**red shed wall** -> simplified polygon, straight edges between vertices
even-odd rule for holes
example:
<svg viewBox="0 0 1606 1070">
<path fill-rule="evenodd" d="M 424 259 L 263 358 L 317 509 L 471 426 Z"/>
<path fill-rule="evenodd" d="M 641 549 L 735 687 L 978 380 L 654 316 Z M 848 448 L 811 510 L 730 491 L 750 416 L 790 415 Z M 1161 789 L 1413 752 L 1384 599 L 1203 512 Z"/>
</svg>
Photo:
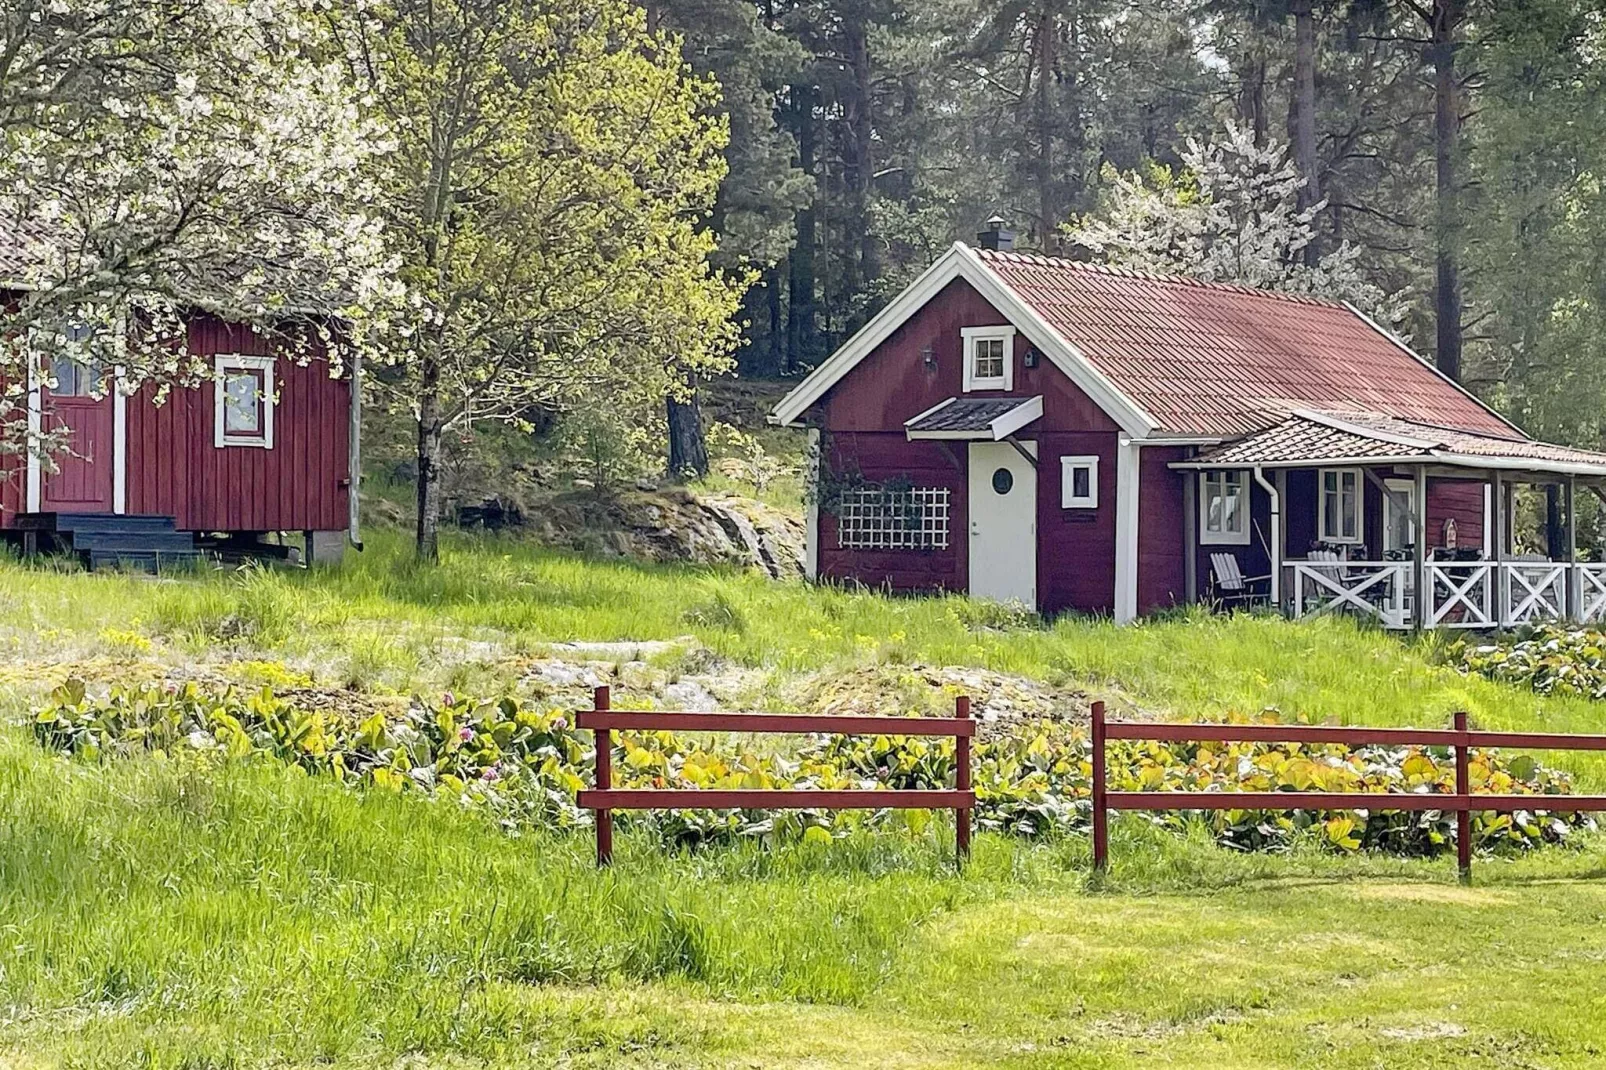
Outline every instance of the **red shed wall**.
<svg viewBox="0 0 1606 1070">
<path fill-rule="evenodd" d="M 1181 447 L 1144 447 L 1139 450 L 1138 609 L 1140 615 L 1186 602 L 1186 554 L 1184 480 L 1194 476 L 1168 468 L 1171 463 L 1187 459 L 1188 449 Z"/>
<path fill-rule="evenodd" d="M 854 469 L 871 481 L 905 477 L 916 485 L 950 488 L 950 547 L 945 551 L 849 551 L 838 546 L 836 520 L 822 511 L 817 532 L 820 576 L 906 590 L 965 590 L 968 580 L 967 442 L 907 441 L 903 423 L 949 397 L 1044 397 L 1044 416 L 1020 434 L 1020 439 L 1038 442 L 1038 604 L 1043 611 L 1109 612 L 1113 608 L 1117 425 L 1044 355 L 1036 368 L 1023 367 L 1031 337 L 1018 330 L 1013 354 L 1014 390 L 963 392 L 963 327 L 1006 324 L 1008 320 L 968 283 L 956 279 L 833 387 L 814 412 L 827 441 L 826 461 L 837 476 Z M 1094 510 L 1063 510 L 1060 503 L 1060 457 L 1068 455 L 1099 456 L 1100 505 Z M 928 346 L 936 367 L 925 365 Z"/>
<path fill-rule="evenodd" d="M 152 404 L 153 388 L 145 387 L 128 402 L 127 512 L 174 515 L 179 529 L 203 531 L 341 530 L 348 523 L 350 381 L 330 379 L 328 364 L 319 359 L 302 368 L 249 329 L 208 317 L 190 322 L 188 344 L 198 355 L 232 354 L 279 357 L 275 365 L 277 396 L 273 449 L 234 446 L 219 448 L 214 445 L 214 384 L 175 391 L 161 407 Z"/>
<path fill-rule="evenodd" d="M 900 429 L 897 433 L 873 432 L 848 432 L 830 436 L 827 460 L 834 473 L 856 472 L 872 483 L 902 477 L 919 487 L 947 487 L 950 492 L 949 546 L 944 550 L 888 550 L 844 549 L 839 545 L 836 518 L 821 513 L 817 532 L 820 577 L 903 591 L 964 591 L 968 580 L 968 524 L 965 443 L 908 442 Z"/>
</svg>

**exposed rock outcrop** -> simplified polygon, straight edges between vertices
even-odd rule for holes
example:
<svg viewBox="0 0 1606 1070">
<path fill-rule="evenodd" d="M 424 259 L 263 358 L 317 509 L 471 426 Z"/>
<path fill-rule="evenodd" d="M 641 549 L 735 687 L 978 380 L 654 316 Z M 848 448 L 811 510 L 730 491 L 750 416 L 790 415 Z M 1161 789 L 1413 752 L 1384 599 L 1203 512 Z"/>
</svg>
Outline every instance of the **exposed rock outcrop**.
<svg viewBox="0 0 1606 1070">
<path fill-rule="evenodd" d="M 661 490 L 630 490 L 604 497 L 587 493 L 569 494 L 551 501 L 531 520 L 543 540 L 555 545 L 649 561 L 733 565 L 761 570 L 773 578 L 801 577 L 804 566 L 804 533 L 802 519 L 752 499 L 729 495 L 702 495 L 680 487 Z"/>
</svg>

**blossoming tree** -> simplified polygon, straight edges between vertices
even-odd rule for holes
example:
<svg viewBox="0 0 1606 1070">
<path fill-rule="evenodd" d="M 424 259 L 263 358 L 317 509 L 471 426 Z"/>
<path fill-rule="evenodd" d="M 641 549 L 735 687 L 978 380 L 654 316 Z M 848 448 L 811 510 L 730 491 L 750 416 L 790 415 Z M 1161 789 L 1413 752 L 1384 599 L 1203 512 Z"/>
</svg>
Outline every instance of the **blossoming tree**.
<svg viewBox="0 0 1606 1070">
<path fill-rule="evenodd" d="M 46 451 L 68 445 L 29 436 L 24 402 L 29 363 L 48 351 L 120 373 L 114 388 L 130 392 L 149 379 L 166 386 L 209 373 L 175 343 L 186 311 L 205 310 L 276 336 L 304 361 L 315 338 L 329 346 L 333 367 L 374 338 L 398 292 L 369 202 L 374 192 L 369 165 L 388 145 L 385 126 L 364 117 L 318 0 L 14 0 L 0 7 L 0 290 L 12 295 L 0 304 L 0 449 Z"/>
</svg>

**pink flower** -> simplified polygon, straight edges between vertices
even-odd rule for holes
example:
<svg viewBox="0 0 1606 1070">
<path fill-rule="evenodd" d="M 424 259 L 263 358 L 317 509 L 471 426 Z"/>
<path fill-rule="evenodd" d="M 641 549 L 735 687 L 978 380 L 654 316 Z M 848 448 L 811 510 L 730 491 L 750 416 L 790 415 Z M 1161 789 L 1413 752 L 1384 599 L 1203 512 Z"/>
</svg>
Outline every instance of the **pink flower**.
<svg viewBox="0 0 1606 1070">
<path fill-rule="evenodd" d="M 484 769 L 481 774 L 482 780 L 489 782 L 498 780 L 500 776 L 499 772 L 495 766 L 491 766 Z"/>
<path fill-rule="evenodd" d="M 561 716 L 557 716 L 553 722 L 553 728 L 556 730 L 564 730 L 567 726 L 567 719 Z"/>
<path fill-rule="evenodd" d="M 453 693 L 448 691 L 443 694 L 443 703 L 447 706 L 455 705 L 455 697 Z"/>
<path fill-rule="evenodd" d="M 460 740 L 465 742 L 473 739 L 475 734 L 473 729 L 465 725 L 459 732 L 459 736 Z"/>
</svg>

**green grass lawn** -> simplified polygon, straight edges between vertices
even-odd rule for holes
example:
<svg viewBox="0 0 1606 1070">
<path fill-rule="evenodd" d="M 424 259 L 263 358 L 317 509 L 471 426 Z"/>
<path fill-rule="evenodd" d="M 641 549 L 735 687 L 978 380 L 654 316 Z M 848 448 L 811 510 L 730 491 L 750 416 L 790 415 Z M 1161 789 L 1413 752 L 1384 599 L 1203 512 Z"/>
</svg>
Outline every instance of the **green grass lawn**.
<svg viewBox="0 0 1606 1070">
<path fill-rule="evenodd" d="M 45 755 L 21 728 L 0 729 L 0 1062 L 20 1066 L 742 1066 L 1588 1066 L 1606 1055 L 1606 836 L 1520 859 L 1479 859 L 1475 887 L 1456 885 L 1452 863 L 1298 852 L 1247 857 L 1157 832 L 1134 816 L 1115 821 L 1110 879 L 1090 886 L 1083 840 L 1036 847 L 986 835 L 962 878 L 950 870 L 951 827 L 768 850 L 760 845 L 673 858 L 626 832 L 613 871 L 595 872 L 588 838 L 505 834 L 480 815 L 411 798 L 355 792 L 269 766 L 211 766 L 193 758 L 148 758 L 95 766 Z M 974 665 L 1084 688 L 1131 710 L 1176 717 L 1262 709 L 1353 723 L 1437 724 L 1462 707 L 1484 725 L 1606 731 L 1602 706 L 1465 678 L 1436 662 L 1434 648 L 1347 624 L 1185 614 L 1131 628 L 1068 619 L 1044 628 L 959 600 L 894 600 L 715 571 L 590 562 L 499 540 L 451 542 L 441 570 L 417 570 L 393 536 L 336 571 L 194 575 L 161 581 L 0 566 L 0 704 L 18 719 L 41 687 L 71 671 L 109 682 L 191 665 L 245 666 L 373 689 L 516 686 L 516 662 L 549 642 L 694 638 L 716 656 L 772 679 L 868 664 Z M 1598 791 L 1603 766 L 1572 765 Z"/>
</svg>

